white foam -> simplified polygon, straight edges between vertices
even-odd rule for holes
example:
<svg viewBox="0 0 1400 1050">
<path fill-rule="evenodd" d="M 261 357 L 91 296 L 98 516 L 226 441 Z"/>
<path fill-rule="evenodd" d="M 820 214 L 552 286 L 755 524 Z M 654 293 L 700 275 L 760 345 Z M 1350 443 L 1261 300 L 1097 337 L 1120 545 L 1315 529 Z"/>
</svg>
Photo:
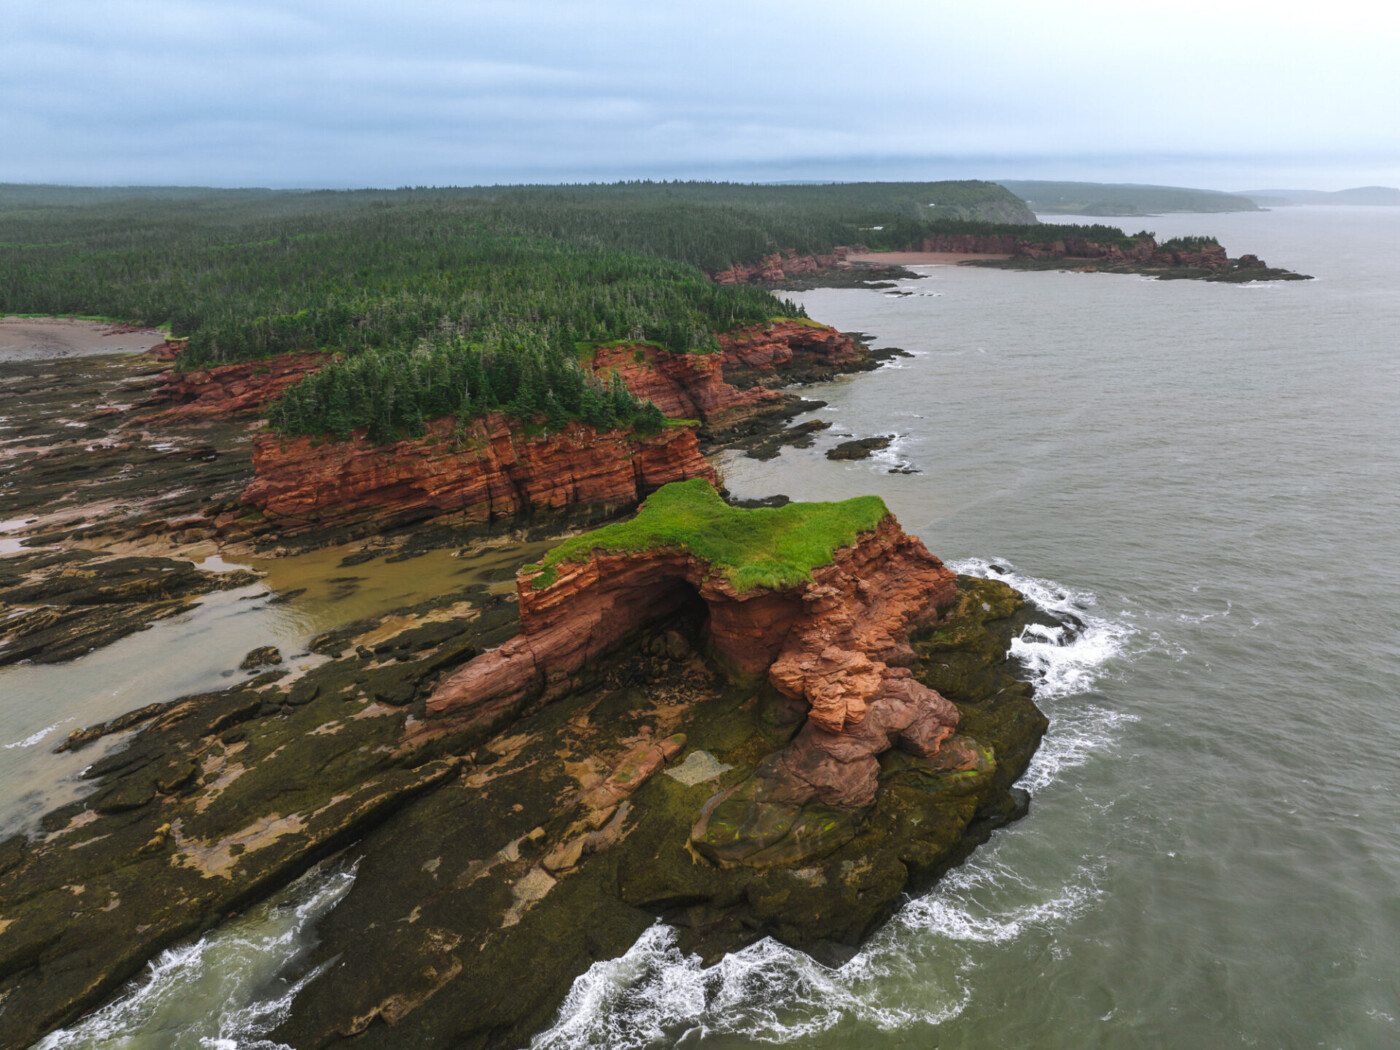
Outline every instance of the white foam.
<svg viewBox="0 0 1400 1050">
<path fill-rule="evenodd" d="M 534 1039 L 531 1050 L 583 1050 L 588 1047 L 630 1050 L 674 1045 L 704 1035 L 740 1035 L 754 1041 L 783 1043 L 825 1031 L 850 1018 L 882 1030 L 896 1030 L 916 1024 L 935 1025 L 958 1015 L 969 1001 L 966 987 L 956 980 L 946 989 L 926 982 L 911 997 L 906 986 L 888 981 L 907 966 L 889 944 L 861 953 L 839 969 L 826 968 L 807 955 L 767 938 L 706 968 L 695 955 L 685 956 L 676 946 L 676 930 L 659 923 L 646 931 L 626 954 L 614 960 L 598 963 L 576 979 L 554 1026 Z"/>
<path fill-rule="evenodd" d="M 1006 560 L 971 558 L 948 565 L 956 572 L 1004 581 L 1025 595 L 1036 607 L 1066 622 L 1058 628 L 1030 624 L 1022 634 L 1012 640 L 1011 654 L 1021 661 L 1037 688 L 1037 700 L 1054 700 L 1088 690 L 1101 676 L 1110 659 L 1122 653 L 1136 629 L 1129 624 L 1105 618 L 1096 612 L 1096 598 L 1092 592 L 1064 587 L 1054 582 L 1018 573 Z"/>
<path fill-rule="evenodd" d="M 1080 700 L 1070 703 L 1058 702 L 1092 689 L 1103 677 L 1111 660 L 1127 652 L 1128 642 L 1138 632 L 1131 624 L 1099 615 L 1094 593 L 1063 587 L 1055 582 L 1019 573 L 1007 560 L 973 558 L 949 564 L 956 572 L 1005 581 L 1025 595 L 1038 608 L 1065 621 L 1057 628 L 1032 623 L 1011 643 L 1010 653 L 1020 661 L 1036 686 L 1036 699 L 1050 718 L 1050 728 L 1018 785 L 1034 795 L 1056 781 L 1068 770 L 1084 765 L 1092 756 L 1112 746 L 1124 725 L 1136 721 L 1136 716 Z"/>
<path fill-rule="evenodd" d="M 113 1047 L 170 1050 L 284 1050 L 284 1046 L 264 1037 L 286 1017 L 294 997 L 324 969 L 313 968 L 292 982 L 277 977 L 310 949 L 315 924 L 347 894 L 354 880 L 354 865 L 327 863 L 312 869 L 275 898 L 196 941 L 164 951 L 116 999 L 75 1026 L 48 1034 L 33 1050 L 97 1050 Z"/>
<path fill-rule="evenodd" d="M 72 718 L 62 720 L 44 728 L 21 740 L 3 745 L 5 750 L 33 747 L 39 744 L 49 735 L 66 722 L 73 721 Z"/>
</svg>

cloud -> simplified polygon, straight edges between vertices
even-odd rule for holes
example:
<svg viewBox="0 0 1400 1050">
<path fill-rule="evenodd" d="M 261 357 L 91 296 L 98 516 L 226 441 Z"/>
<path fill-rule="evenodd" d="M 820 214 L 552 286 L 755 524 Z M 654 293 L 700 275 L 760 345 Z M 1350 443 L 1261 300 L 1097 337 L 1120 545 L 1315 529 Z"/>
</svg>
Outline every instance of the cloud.
<svg viewBox="0 0 1400 1050">
<path fill-rule="evenodd" d="M 1199 158 L 1202 176 L 1255 165 L 1261 176 L 1285 157 L 1324 167 L 1328 158 L 1400 179 L 1400 146 L 1385 133 L 1400 86 L 1400 17 L 1383 11 L 1359 27 L 1347 2 L 1299 20 L 1286 5 L 1178 3 L 1166 8 L 1095 2 L 962 4 L 895 0 L 858 6 L 821 0 L 667 5 L 633 0 L 367 3 L 357 0 L 66 2 L 8 0 L 10 25 L 0 46 L 0 180 L 301 185 L 404 184 L 700 174 L 762 177 L 761 171 L 810 171 L 814 177 L 965 176 L 967 163 L 989 158 L 1029 175 L 1027 165 L 1069 164 L 1079 176 L 1153 157 Z"/>
</svg>

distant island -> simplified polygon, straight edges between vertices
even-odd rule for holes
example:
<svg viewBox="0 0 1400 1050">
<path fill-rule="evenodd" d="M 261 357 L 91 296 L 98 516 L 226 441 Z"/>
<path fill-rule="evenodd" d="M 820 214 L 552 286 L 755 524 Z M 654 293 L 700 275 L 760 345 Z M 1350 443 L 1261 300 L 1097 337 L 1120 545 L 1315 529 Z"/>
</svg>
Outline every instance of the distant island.
<svg viewBox="0 0 1400 1050">
<path fill-rule="evenodd" d="M 1239 195 L 1246 198 L 1263 207 L 1279 207 L 1303 205 L 1392 206 L 1400 206 L 1400 189 L 1390 187 L 1371 186 L 1334 191 L 1280 189 L 1248 191 Z"/>
</svg>

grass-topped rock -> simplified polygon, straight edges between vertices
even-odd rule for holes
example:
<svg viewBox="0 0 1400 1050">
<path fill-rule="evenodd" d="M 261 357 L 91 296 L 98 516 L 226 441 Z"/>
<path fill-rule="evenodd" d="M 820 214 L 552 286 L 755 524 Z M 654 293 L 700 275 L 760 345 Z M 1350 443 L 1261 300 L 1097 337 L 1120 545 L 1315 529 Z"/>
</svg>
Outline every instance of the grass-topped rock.
<svg viewBox="0 0 1400 1050">
<path fill-rule="evenodd" d="M 647 499 L 634 518 L 574 537 L 552 550 L 538 567 L 526 566 L 524 571 L 539 570 L 529 581 L 533 588 L 545 588 L 557 581 L 561 564 L 585 562 L 593 553 L 632 554 L 662 550 L 684 552 L 707 565 L 742 594 L 761 588 L 780 590 L 807 582 L 816 568 L 831 564 L 837 550 L 854 544 L 861 533 L 874 531 L 890 513 L 879 496 L 866 496 L 839 502 L 790 503 L 784 506 L 747 509 L 727 505 L 708 482 L 698 479 L 667 485 Z"/>
</svg>

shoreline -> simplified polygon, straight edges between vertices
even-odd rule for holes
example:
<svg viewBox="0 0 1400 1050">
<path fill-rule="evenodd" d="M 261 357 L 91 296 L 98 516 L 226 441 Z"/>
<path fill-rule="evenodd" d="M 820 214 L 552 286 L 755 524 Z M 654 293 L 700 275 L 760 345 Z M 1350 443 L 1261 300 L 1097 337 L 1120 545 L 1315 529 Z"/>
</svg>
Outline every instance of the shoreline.
<svg viewBox="0 0 1400 1050">
<path fill-rule="evenodd" d="M 27 317 L 8 315 L 0 317 L 0 362 L 46 360 L 117 353 L 134 354 L 146 352 L 166 343 L 167 335 L 157 329 L 76 318 L 48 317 Z"/>
</svg>

